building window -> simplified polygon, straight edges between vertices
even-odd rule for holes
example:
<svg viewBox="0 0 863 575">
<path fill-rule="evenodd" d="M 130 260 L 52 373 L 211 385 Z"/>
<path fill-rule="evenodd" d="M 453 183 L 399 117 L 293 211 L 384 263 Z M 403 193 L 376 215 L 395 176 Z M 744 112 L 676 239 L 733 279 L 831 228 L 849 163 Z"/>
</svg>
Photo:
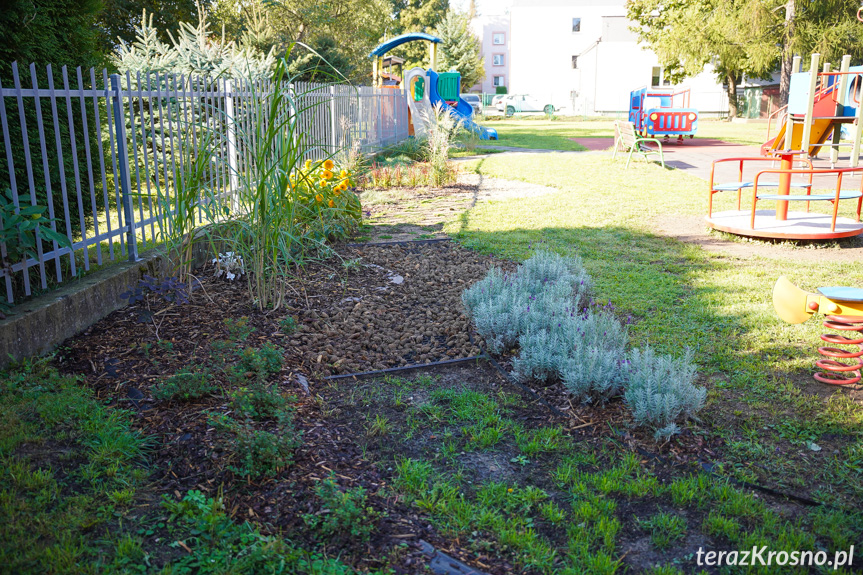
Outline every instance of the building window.
<svg viewBox="0 0 863 575">
<path fill-rule="evenodd" d="M 505 33 L 501 32 L 497 33 L 493 33 L 493 44 L 496 45 L 504 45 L 505 43 Z"/>
<path fill-rule="evenodd" d="M 577 33 L 575 32 L 580 32 L 581 24 L 581 18 L 573 18 L 572 21 L 572 32 Z"/>
<path fill-rule="evenodd" d="M 505 65 L 504 54 L 493 54 L 493 66 L 503 66 Z"/>
<path fill-rule="evenodd" d="M 571 61 L 572 69 L 576 69 L 578 68 L 577 64 L 578 56 L 574 55 L 571 57 Z"/>
<path fill-rule="evenodd" d="M 671 86 L 670 80 L 665 76 L 665 72 L 663 68 L 658 66 L 652 67 L 651 83 L 651 87 L 655 87 L 654 88 Z"/>
<path fill-rule="evenodd" d="M 493 76 L 493 86 L 497 87 L 504 86 L 505 84 L 504 80 L 504 76 Z"/>
</svg>

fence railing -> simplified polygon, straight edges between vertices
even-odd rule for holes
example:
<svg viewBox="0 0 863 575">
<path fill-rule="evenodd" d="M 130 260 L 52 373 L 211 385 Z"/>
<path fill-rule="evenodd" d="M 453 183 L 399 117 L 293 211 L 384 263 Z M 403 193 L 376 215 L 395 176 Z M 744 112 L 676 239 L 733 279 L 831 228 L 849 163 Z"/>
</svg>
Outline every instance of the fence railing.
<svg viewBox="0 0 863 575">
<path fill-rule="evenodd" d="M 32 63 L 23 74 L 13 62 L 11 84 L 0 82 L 0 158 L 0 193 L 12 200 L 9 209 L 18 214 L 23 198 L 33 205 L 46 206 L 51 228 L 70 239 L 71 247 L 35 240 L 36 256 L 10 261 L 10 247 L 0 237 L 0 275 L 4 282 L 7 303 L 121 258 L 137 259 L 139 249 L 160 242 L 169 230 L 173 199 L 185 182 L 189 159 L 199 152 L 205 133 L 212 158 L 204 169 L 214 197 L 229 200 L 242 176 L 251 166 L 258 124 L 266 121 L 267 102 L 278 88 L 269 80 L 251 82 L 234 79 L 189 77 L 162 73 L 111 75 L 105 70 L 36 69 Z M 290 115 L 310 159 L 320 159 L 342 153 L 370 153 L 408 137 L 408 114 L 405 93 L 397 90 L 297 82 L 286 86 L 289 95 L 279 113 Z M 198 221 L 206 216 L 199 210 Z"/>
</svg>

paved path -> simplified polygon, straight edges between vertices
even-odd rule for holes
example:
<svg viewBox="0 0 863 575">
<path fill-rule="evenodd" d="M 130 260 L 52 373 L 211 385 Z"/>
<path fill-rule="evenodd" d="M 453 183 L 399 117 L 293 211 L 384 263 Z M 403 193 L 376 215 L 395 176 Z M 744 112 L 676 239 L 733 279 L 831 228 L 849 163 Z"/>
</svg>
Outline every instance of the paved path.
<svg viewBox="0 0 863 575">
<path fill-rule="evenodd" d="M 709 182 L 712 163 L 715 159 L 738 157 L 761 157 L 759 147 L 734 144 L 712 139 L 702 139 L 696 138 L 691 140 L 687 139 L 680 143 L 673 140 L 663 144 L 663 148 L 666 165 L 694 175 Z M 728 162 L 717 165 L 715 181 L 722 182 L 738 181 L 739 163 Z M 744 167 L 744 180 L 752 180 L 759 171 L 779 168 L 779 162 L 762 161 L 758 162 L 745 162 Z M 816 188 L 835 190 L 836 176 L 826 176 L 813 179 Z M 820 154 L 823 158 L 816 158 L 813 162 L 814 167 L 824 169 L 830 168 L 829 157 L 826 149 Z M 843 189 L 859 188 L 860 183 L 859 176 L 843 180 Z M 840 156 L 838 167 L 848 167 L 848 156 Z M 775 175 L 769 176 L 765 175 L 758 181 L 776 181 L 779 177 Z M 798 177 L 797 179 L 808 181 L 808 176 Z"/>
</svg>

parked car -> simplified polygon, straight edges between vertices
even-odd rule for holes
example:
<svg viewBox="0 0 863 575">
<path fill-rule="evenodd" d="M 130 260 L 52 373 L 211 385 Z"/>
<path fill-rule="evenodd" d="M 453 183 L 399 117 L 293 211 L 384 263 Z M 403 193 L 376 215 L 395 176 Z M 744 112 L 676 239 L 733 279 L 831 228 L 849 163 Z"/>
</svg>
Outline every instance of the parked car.
<svg viewBox="0 0 863 575">
<path fill-rule="evenodd" d="M 469 104 L 470 104 L 473 109 L 475 115 L 482 115 L 482 103 L 480 95 L 476 94 L 461 94 L 460 97 Z"/>
<path fill-rule="evenodd" d="M 546 114 L 553 114 L 556 109 L 552 104 L 543 102 L 529 95 L 509 95 L 504 98 L 497 104 L 496 109 L 501 112 L 504 112 L 506 116 L 510 116 L 518 112 L 542 112 Z"/>
<path fill-rule="evenodd" d="M 497 108 L 497 105 L 508 95 L 504 94 L 500 94 L 493 96 L 493 97 L 491 101 L 491 106 Z M 503 112 L 503 109 L 498 110 Z"/>
</svg>

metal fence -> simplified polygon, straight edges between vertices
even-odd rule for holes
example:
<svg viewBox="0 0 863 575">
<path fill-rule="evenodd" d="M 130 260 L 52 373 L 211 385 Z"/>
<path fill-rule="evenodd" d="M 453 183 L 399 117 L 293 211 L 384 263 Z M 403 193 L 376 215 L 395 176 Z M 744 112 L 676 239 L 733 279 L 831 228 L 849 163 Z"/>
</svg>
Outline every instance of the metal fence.
<svg viewBox="0 0 863 575">
<path fill-rule="evenodd" d="M 0 82 L 0 123 L 2 130 L 0 188 L 3 198 L 0 220 L 27 204 L 46 206 L 51 228 L 70 239 L 71 249 L 52 242 L 35 241 L 36 256 L 9 261 L 14 252 L 3 238 L 27 239 L 7 229 L 0 239 L 0 270 L 8 303 L 121 258 L 137 259 L 139 247 L 148 247 L 163 240 L 175 196 L 185 183 L 188 166 L 206 136 L 213 155 L 205 167 L 206 177 L 218 196 L 228 198 L 236 191 L 239 179 L 251 166 L 258 125 L 267 122 L 268 103 L 277 90 L 271 80 L 251 82 L 160 73 L 111 75 L 105 70 L 38 69 L 31 63 L 29 73 L 12 64 L 11 86 Z M 399 90 L 296 82 L 286 86 L 289 97 L 278 101 L 294 124 L 309 159 L 320 159 L 340 153 L 370 153 L 408 137 L 408 112 L 405 94 Z"/>
</svg>

